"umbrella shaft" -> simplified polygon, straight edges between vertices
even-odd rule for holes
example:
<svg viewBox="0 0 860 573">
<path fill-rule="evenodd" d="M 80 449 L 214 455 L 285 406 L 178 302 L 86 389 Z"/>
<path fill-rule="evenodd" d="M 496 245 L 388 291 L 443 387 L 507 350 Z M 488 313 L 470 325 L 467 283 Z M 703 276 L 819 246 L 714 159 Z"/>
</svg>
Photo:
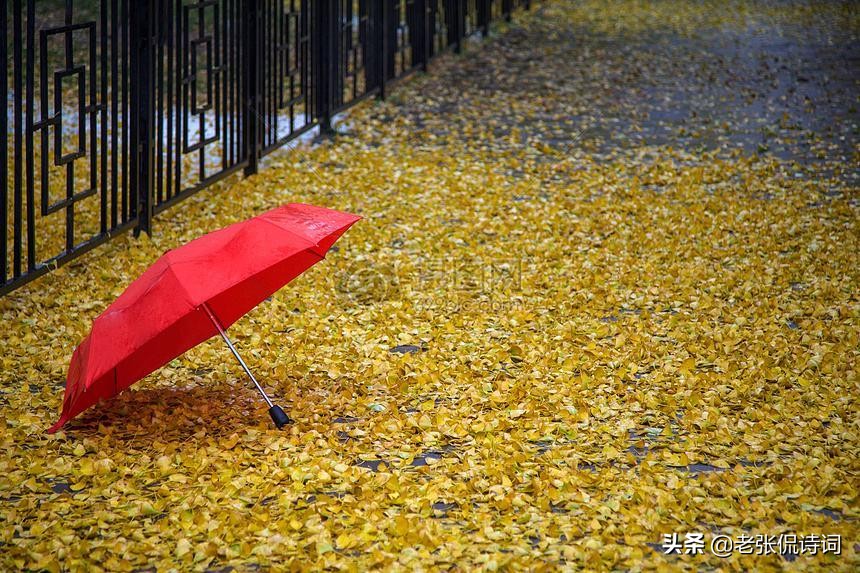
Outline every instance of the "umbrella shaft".
<svg viewBox="0 0 860 573">
<path fill-rule="evenodd" d="M 252 373 L 236 349 L 226 333 L 220 322 L 209 307 L 208 303 L 204 303 L 202 306 L 215 326 L 219 333 L 226 343 L 239 363 L 258 390 L 269 407 L 270 408 L 274 405 Z"/>
</svg>

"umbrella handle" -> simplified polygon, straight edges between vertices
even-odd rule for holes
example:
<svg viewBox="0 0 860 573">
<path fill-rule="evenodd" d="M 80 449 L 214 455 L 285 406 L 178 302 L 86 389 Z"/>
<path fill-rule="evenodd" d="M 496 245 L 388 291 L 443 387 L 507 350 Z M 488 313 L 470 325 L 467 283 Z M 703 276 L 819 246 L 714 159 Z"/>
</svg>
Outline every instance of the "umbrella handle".
<svg viewBox="0 0 860 573">
<path fill-rule="evenodd" d="M 225 330 L 207 302 L 200 305 L 205 311 L 213 324 L 245 372 L 251 380 L 269 407 L 268 411 L 275 425 L 280 429 L 284 426 L 293 422 L 280 406 L 274 404 L 254 376 L 227 335 Z"/>
<path fill-rule="evenodd" d="M 282 428 L 286 425 L 293 423 L 293 421 L 284 411 L 279 405 L 272 405 L 268 411 L 270 416 L 278 429 Z"/>
</svg>

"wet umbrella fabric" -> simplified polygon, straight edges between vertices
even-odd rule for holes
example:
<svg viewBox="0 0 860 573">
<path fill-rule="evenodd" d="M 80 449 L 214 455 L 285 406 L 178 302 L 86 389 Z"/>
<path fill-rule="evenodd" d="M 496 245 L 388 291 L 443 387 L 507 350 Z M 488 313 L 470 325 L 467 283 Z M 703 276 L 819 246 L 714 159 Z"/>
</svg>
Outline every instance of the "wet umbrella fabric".
<svg viewBox="0 0 860 573">
<path fill-rule="evenodd" d="M 305 204 L 288 204 L 247 220 L 203 236 L 164 254 L 120 295 L 94 322 L 90 333 L 74 351 L 69 368 L 61 418 L 48 431 L 53 433 L 78 414 L 102 400 L 110 398 L 189 349 L 221 333 L 250 376 L 251 374 L 223 331 L 269 296 L 322 259 L 333 244 L 360 216 Z M 270 407 L 271 402 L 251 375 Z"/>
</svg>

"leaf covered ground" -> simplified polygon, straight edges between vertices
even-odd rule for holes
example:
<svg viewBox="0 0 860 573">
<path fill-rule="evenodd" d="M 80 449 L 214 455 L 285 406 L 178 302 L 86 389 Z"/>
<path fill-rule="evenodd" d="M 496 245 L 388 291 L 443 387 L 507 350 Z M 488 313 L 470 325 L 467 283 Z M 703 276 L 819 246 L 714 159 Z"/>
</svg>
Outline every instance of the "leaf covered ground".
<svg viewBox="0 0 860 573">
<path fill-rule="evenodd" d="M 549 1 L 460 57 L 447 56 L 382 101 L 361 106 L 342 119 L 338 138 L 270 156 L 260 174 L 200 193 L 157 219 L 153 238 L 123 237 L 0 300 L 0 569 L 95 570 L 396 568 L 625 569 L 856 569 L 858 562 L 858 359 L 860 344 L 860 191 L 858 187 L 858 12 L 850 2 Z M 297 421 L 287 432 L 274 430 L 258 397 L 218 340 L 205 343 L 51 437 L 43 432 L 58 416 L 67 361 L 93 318 L 163 251 L 206 232 L 289 201 L 315 203 L 364 215 L 327 258 L 230 329 L 257 376 Z M 662 555 L 662 534 L 693 532 L 730 535 L 841 534 L 840 556 Z"/>
</svg>

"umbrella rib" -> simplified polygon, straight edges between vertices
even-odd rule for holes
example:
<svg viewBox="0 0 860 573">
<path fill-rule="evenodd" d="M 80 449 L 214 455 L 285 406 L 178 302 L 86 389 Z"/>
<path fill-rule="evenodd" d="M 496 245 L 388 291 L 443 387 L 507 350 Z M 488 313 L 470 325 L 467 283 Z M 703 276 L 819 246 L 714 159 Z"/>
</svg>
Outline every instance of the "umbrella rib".
<svg viewBox="0 0 860 573">
<path fill-rule="evenodd" d="M 258 390 L 269 407 L 272 408 L 273 404 L 269 397 L 254 376 L 240 355 L 230 339 L 227 335 L 221 323 L 207 303 L 204 302 L 201 306 L 205 311 L 223 339 L 239 363 Z"/>
</svg>

